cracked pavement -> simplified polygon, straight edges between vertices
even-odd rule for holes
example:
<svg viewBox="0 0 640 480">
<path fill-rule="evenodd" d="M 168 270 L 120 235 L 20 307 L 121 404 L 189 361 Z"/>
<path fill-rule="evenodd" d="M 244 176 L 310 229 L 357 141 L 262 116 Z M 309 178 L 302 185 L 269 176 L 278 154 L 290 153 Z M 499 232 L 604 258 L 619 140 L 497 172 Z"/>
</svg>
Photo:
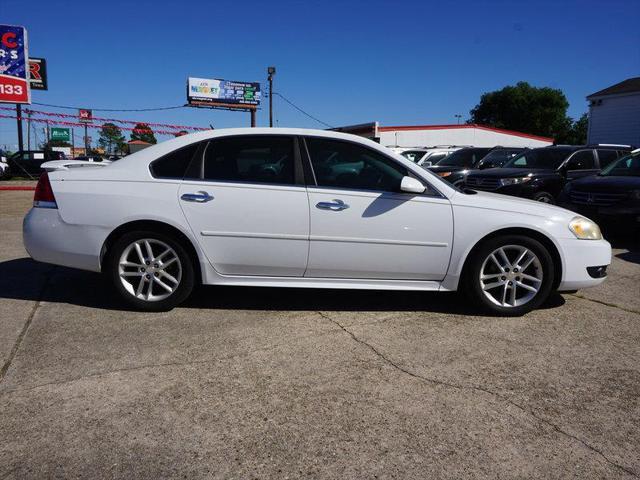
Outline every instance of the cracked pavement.
<svg viewBox="0 0 640 480">
<path fill-rule="evenodd" d="M 0 358 L 0 478 L 515 478 L 640 478 L 640 257 L 636 243 L 616 250 L 608 281 L 599 288 L 553 298 L 546 307 L 521 318 L 479 317 L 455 294 L 203 287 L 183 307 L 161 315 L 124 311 L 99 275 L 31 262 L 21 246 L 21 219 L 30 203 L 31 192 L 0 192 Z"/>
</svg>

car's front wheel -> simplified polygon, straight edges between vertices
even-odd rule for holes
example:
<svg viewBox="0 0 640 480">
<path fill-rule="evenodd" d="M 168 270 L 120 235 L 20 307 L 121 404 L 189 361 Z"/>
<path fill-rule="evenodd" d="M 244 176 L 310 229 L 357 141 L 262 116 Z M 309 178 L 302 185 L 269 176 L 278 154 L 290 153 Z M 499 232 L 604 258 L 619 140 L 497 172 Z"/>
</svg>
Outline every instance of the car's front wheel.
<svg viewBox="0 0 640 480">
<path fill-rule="evenodd" d="M 544 245 L 534 239 L 518 235 L 508 235 L 492 238 L 484 242 L 473 253 L 465 270 L 464 287 L 468 295 L 485 310 L 495 314 L 513 316 L 522 315 L 540 306 L 549 296 L 554 282 L 555 268 L 550 254 Z"/>
<path fill-rule="evenodd" d="M 180 242 L 169 236 L 162 233 L 149 231 L 137 231 L 124 234 L 110 248 L 106 264 L 107 272 L 117 292 L 125 302 L 137 309 L 147 311 L 164 311 L 172 309 L 188 297 L 194 287 L 194 270 L 190 257 Z"/>
<path fill-rule="evenodd" d="M 549 204 L 553 205 L 556 203 L 554 198 L 553 195 L 548 192 L 547 192 L 541 191 L 543 192 L 538 192 L 533 196 L 533 200 L 540 202 Z"/>
</svg>

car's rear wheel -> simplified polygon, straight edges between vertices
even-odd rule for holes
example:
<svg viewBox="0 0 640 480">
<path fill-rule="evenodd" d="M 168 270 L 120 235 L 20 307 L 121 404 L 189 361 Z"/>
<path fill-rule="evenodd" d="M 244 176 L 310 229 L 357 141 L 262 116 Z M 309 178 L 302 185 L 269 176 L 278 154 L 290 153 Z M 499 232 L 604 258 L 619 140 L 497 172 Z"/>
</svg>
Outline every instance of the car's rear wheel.
<svg viewBox="0 0 640 480">
<path fill-rule="evenodd" d="M 192 262 L 187 252 L 180 242 L 165 234 L 151 231 L 136 231 L 126 233 L 115 242 L 109 252 L 106 265 L 107 271 L 117 292 L 125 302 L 137 309 L 147 311 L 164 311 L 172 309 L 188 297 L 194 287 L 194 271 Z"/>
<path fill-rule="evenodd" d="M 507 235 L 489 239 L 473 252 L 465 271 L 464 283 L 467 294 L 480 306 L 485 310 L 495 314 L 511 316 L 522 315 L 540 306 L 548 297 L 551 292 L 554 281 L 555 270 L 552 258 L 546 247 L 536 240 L 528 237 L 517 235 Z"/>
<path fill-rule="evenodd" d="M 554 205 L 555 203 L 555 198 L 550 193 L 542 191 L 543 192 L 538 192 L 533 196 L 533 200 L 538 201 L 540 202 Z"/>
</svg>

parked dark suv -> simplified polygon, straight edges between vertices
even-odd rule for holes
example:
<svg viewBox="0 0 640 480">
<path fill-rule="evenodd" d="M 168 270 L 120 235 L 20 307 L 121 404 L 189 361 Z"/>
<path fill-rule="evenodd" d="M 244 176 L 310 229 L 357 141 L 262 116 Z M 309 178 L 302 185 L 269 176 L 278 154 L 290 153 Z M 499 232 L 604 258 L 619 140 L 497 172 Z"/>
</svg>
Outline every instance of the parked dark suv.
<svg viewBox="0 0 640 480">
<path fill-rule="evenodd" d="M 538 201 L 555 204 L 560 193 L 567 182 L 579 178 L 597 173 L 614 161 L 630 152 L 630 146 L 596 145 L 592 146 L 551 146 L 526 150 L 505 163 L 503 167 L 469 172 L 463 185 L 468 188 L 528 198 Z"/>
<path fill-rule="evenodd" d="M 65 154 L 61 152 L 48 150 L 28 150 L 30 151 L 25 150 L 14 153 L 10 158 L 9 156 L 8 162 L 11 174 L 20 176 L 25 175 L 37 176 L 42 172 L 40 165 L 43 163 L 54 160 L 65 160 L 66 158 Z"/>
<path fill-rule="evenodd" d="M 571 182 L 566 185 L 559 198 L 559 205 L 603 223 L 613 226 L 614 223 L 623 228 L 627 229 L 633 226 L 640 227 L 640 149 L 639 149 L 604 168 L 598 175 L 588 177 Z"/>
</svg>

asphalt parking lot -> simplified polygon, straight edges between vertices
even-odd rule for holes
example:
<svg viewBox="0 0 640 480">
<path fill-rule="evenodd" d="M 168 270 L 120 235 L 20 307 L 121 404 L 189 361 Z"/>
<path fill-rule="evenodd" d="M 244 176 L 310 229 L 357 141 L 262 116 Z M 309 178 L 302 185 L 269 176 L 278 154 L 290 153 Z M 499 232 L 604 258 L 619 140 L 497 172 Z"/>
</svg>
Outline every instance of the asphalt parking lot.
<svg viewBox="0 0 640 480">
<path fill-rule="evenodd" d="M 31 262 L 21 244 L 21 220 L 30 205 L 33 192 L 0 192 L 0 478 L 421 478 L 640 478 L 640 251 L 636 238 L 618 240 L 608 282 L 598 288 L 553 298 L 544 308 L 520 318 L 480 317 L 455 294 L 204 287 L 183 307 L 162 315 L 124 311 L 100 275 Z"/>
</svg>

